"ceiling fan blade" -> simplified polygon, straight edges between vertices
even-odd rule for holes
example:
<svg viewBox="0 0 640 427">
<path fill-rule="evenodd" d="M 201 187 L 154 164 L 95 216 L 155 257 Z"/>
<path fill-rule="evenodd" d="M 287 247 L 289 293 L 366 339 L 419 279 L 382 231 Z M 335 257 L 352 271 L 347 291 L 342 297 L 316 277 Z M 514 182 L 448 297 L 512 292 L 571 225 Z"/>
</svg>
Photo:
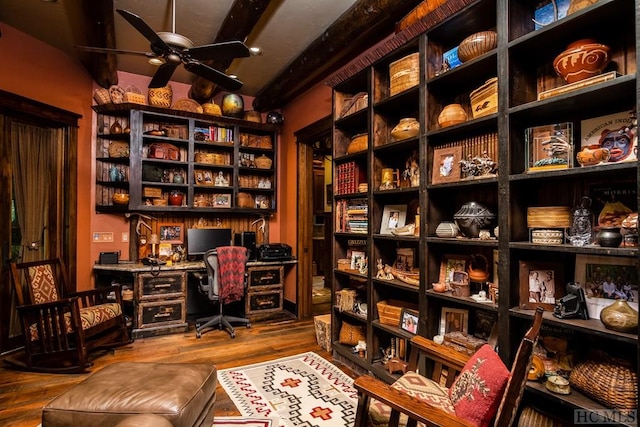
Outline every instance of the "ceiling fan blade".
<svg viewBox="0 0 640 427">
<path fill-rule="evenodd" d="M 87 46 L 75 46 L 76 49 L 88 52 L 101 53 L 126 54 L 136 55 L 143 56 L 150 58 L 156 57 L 156 55 L 150 52 L 135 51 L 119 49 L 106 48 L 102 48 Z"/>
<path fill-rule="evenodd" d="M 192 58 L 200 60 L 221 59 L 231 59 L 239 57 L 247 57 L 251 55 L 248 48 L 242 41 L 230 41 L 228 42 L 223 42 L 206 45 L 197 46 L 189 49 L 185 49 L 184 52 L 192 57 Z"/>
<path fill-rule="evenodd" d="M 160 88 L 166 86 L 173 74 L 179 63 L 175 63 L 167 62 L 167 63 L 160 65 L 158 69 L 154 75 L 148 87 L 151 88 Z"/>
<path fill-rule="evenodd" d="M 238 90 L 242 87 L 243 83 L 239 80 L 230 77 L 222 72 L 197 61 L 191 61 L 184 64 L 187 70 L 224 88 L 230 91 Z"/>
<path fill-rule="evenodd" d="M 158 54 L 166 52 L 170 50 L 169 46 L 165 43 L 153 29 L 147 25 L 145 21 L 137 15 L 131 12 L 121 9 L 116 9 L 117 12 L 126 20 L 139 32 L 150 41 L 152 50 Z M 158 51 L 155 49 L 161 49 Z"/>
</svg>

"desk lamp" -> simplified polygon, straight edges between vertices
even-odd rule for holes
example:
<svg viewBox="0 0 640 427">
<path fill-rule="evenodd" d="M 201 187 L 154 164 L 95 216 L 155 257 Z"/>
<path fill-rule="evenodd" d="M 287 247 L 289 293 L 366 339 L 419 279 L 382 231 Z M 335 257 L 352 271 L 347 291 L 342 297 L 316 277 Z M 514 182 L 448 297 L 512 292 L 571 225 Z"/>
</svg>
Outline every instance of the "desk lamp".
<svg viewBox="0 0 640 427">
<path fill-rule="evenodd" d="M 156 244 L 157 246 L 160 242 L 158 234 L 154 233 L 152 234 L 151 234 L 149 238 L 149 242 L 152 246 L 152 257 L 155 258 L 157 257 L 156 252 Z"/>
</svg>

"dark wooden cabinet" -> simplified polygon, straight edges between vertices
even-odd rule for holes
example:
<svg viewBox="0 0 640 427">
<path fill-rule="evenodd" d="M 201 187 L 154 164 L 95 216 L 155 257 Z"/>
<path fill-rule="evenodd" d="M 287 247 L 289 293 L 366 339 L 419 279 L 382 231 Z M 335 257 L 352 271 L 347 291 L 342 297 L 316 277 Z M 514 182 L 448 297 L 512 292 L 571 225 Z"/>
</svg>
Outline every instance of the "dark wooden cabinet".
<svg viewBox="0 0 640 427">
<path fill-rule="evenodd" d="M 509 365 L 522 335 L 532 320 L 533 310 L 528 301 L 527 266 L 557 266 L 556 294 L 547 303 L 543 329 L 559 331 L 570 339 L 575 363 L 583 361 L 594 347 L 627 359 L 637 373 L 640 350 L 637 333 L 621 333 L 606 328 L 598 317 L 587 320 L 553 317 L 553 306 L 565 293 L 565 284 L 583 279 L 585 262 L 630 266 L 637 287 L 638 247 L 605 248 L 594 243 L 575 247 L 564 238 L 570 227 L 563 228 L 561 244 L 535 244 L 526 218 L 530 208 L 550 206 L 577 207 L 585 196 L 595 199 L 609 190 L 625 192 L 633 210 L 637 210 L 638 168 L 636 160 L 581 167 L 574 157 L 583 146 L 581 130 L 589 119 L 638 110 L 636 20 L 640 13 L 637 2 L 602 0 L 537 29 L 533 20 L 538 3 L 525 0 L 479 0 L 408 42 L 398 40 L 389 54 L 333 85 L 334 123 L 334 231 L 333 236 L 334 304 L 345 289 L 354 291 L 357 301 L 367 303 L 366 315 L 335 305 L 332 314 L 333 352 L 357 367 L 391 382 L 395 377 L 383 370 L 381 349 L 405 347 L 411 335 L 400 326 L 380 321 L 379 304 L 392 300 L 404 308 L 419 303 L 419 334 L 430 338 L 441 333 L 443 314 L 452 310 L 466 315 L 468 334 L 485 335 L 482 329 L 488 318 L 498 325 L 495 344 L 503 360 Z M 587 37 L 610 46 L 611 62 L 604 71 L 613 77 L 571 91 L 553 69 L 553 59 L 571 43 Z M 569 123 L 573 131 L 570 157 L 573 163 L 560 169 L 531 168 L 528 130 L 533 127 Z M 468 202 L 483 204 L 496 218 L 483 226 L 489 238 L 444 237 L 435 232 L 441 223 L 454 221 L 454 216 Z M 444 72 L 442 56 L 471 34 L 483 31 L 497 31 L 497 47 Z M 575 389 L 570 396 L 553 395 L 538 383 L 529 382 L 525 396 L 562 408 L 557 413 L 570 420 L 574 409 L 597 410 L 606 408 Z M 468 290 L 470 295 L 483 291 L 497 299 L 486 302 L 452 291 L 436 293 L 433 284 L 448 281 L 447 262 L 461 259 L 465 261 L 464 274 L 478 267 L 488 272 L 488 279 L 449 287 Z M 419 60 L 419 83 L 398 92 L 390 89 L 392 78 L 390 65 L 417 52 Z M 366 327 L 367 356 L 356 355 L 351 345 L 340 344 L 339 333 L 344 322 Z M 497 109 L 481 116 L 471 98 L 477 89 L 497 78 Z M 454 155 L 456 169 L 461 161 L 478 160 L 494 162 L 490 173 L 476 174 L 459 168 L 452 177 L 442 173 L 444 157 Z M 411 256 L 418 273 L 417 282 L 389 278 L 377 269 L 378 259 L 384 265 L 403 263 Z M 415 235 L 385 233 L 386 211 L 402 210 L 405 224 L 416 223 L 418 231 Z M 394 126 L 404 117 L 414 117 L 420 124 L 420 134 L 397 142 L 390 135 Z M 438 123 L 441 112 L 449 104 L 460 104 L 468 119 L 444 128 Z M 367 228 L 361 234 L 349 228 L 349 211 L 358 206 L 367 207 Z M 347 167 L 355 167 L 365 174 L 367 187 L 339 187 Z M 420 169 L 419 187 L 402 181 L 403 173 L 415 159 Z M 364 91 L 370 100 L 364 108 L 343 114 L 349 101 Z M 361 251 L 368 259 L 368 270 L 355 270 L 349 255 Z M 365 150 L 353 152 L 351 140 L 364 133 L 369 141 Z M 615 21 L 619 31 L 604 30 L 602 22 Z M 391 169 L 391 181 L 384 177 Z"/>
<path fill-rule="evenodd" d="M 278 126 L 241 120 L 131 104 L 109 104 L 94 107 L 97 113 L 96 158 L 96 211 L 101 212 L 153 211 L 182 212 L 230 212 L 249 213 L 274 212 L 276 208 L 276 148 Z M 120 203 L 114 195 L 118 193 L 122 194 Z"/>
</svg>

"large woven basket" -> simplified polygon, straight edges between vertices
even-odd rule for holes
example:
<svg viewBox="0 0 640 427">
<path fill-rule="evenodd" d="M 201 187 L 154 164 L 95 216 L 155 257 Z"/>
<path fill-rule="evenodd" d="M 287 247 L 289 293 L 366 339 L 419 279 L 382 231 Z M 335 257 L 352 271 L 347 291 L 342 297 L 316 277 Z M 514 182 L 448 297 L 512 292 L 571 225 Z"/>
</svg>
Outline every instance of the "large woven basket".
<svg viewBox="0 0 640 427">
<path fill-rule="evenodd" d="M 419 57 L 418 52 L 408 55 L 401 59 L 391 63 L 389 67 L 390 83 L 389 95 L 391 96 L 404 91 L 419 84 Z"/>
<path fill-rule="evenodd" d="M 622 361 L 606 360 L 597 361 L 591 360 L 576 364 L 570 375 L 570 385 L 597 401 L 608 407 L 617 409 L 626 414 L 636 409 L 638 404 L 638 381 L 637 374 Z"/>
<path fill-rule="evenodd" d="M 138 87 L 133 85 L 129 86 L 125 89 L 125 102 L 138 104 L 142 105 L 146 105 L 146 97 Z"/>
<path fill-rule="evenodd" d="M 149 88 L 148 93 L 148 99 L 149 105 L 164 108 L 170 108 L 172 104 L 172 87 L 169 85 L 164 87 L 158 88 Z"/>
<path fill-rule="evenodd" d="M 527 226 L 530 228 L 565 228 L 570 227 L 571 220 L 570 217 L 570 208 L 562 206 L 545 206 L 543 207 L 531 207 L 527 208 Z"/>
</svg>

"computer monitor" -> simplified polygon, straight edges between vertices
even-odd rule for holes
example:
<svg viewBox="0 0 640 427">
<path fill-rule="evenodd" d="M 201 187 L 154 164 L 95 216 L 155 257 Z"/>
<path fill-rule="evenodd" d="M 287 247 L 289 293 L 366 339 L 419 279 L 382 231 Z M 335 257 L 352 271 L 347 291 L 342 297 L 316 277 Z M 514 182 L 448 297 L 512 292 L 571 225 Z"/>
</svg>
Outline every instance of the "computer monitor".
<svg viewBox="0 0 640 427">
<path fill-rule="evenodd" d="M 207 250 L 216 248 L 220 246 L 228 246 L 232 245 L 232 230 L 229 228 L 200 228 L 196 229 L 187 229 L 187 255 L 190 257 L 201 257 Z"/>
</svg>

